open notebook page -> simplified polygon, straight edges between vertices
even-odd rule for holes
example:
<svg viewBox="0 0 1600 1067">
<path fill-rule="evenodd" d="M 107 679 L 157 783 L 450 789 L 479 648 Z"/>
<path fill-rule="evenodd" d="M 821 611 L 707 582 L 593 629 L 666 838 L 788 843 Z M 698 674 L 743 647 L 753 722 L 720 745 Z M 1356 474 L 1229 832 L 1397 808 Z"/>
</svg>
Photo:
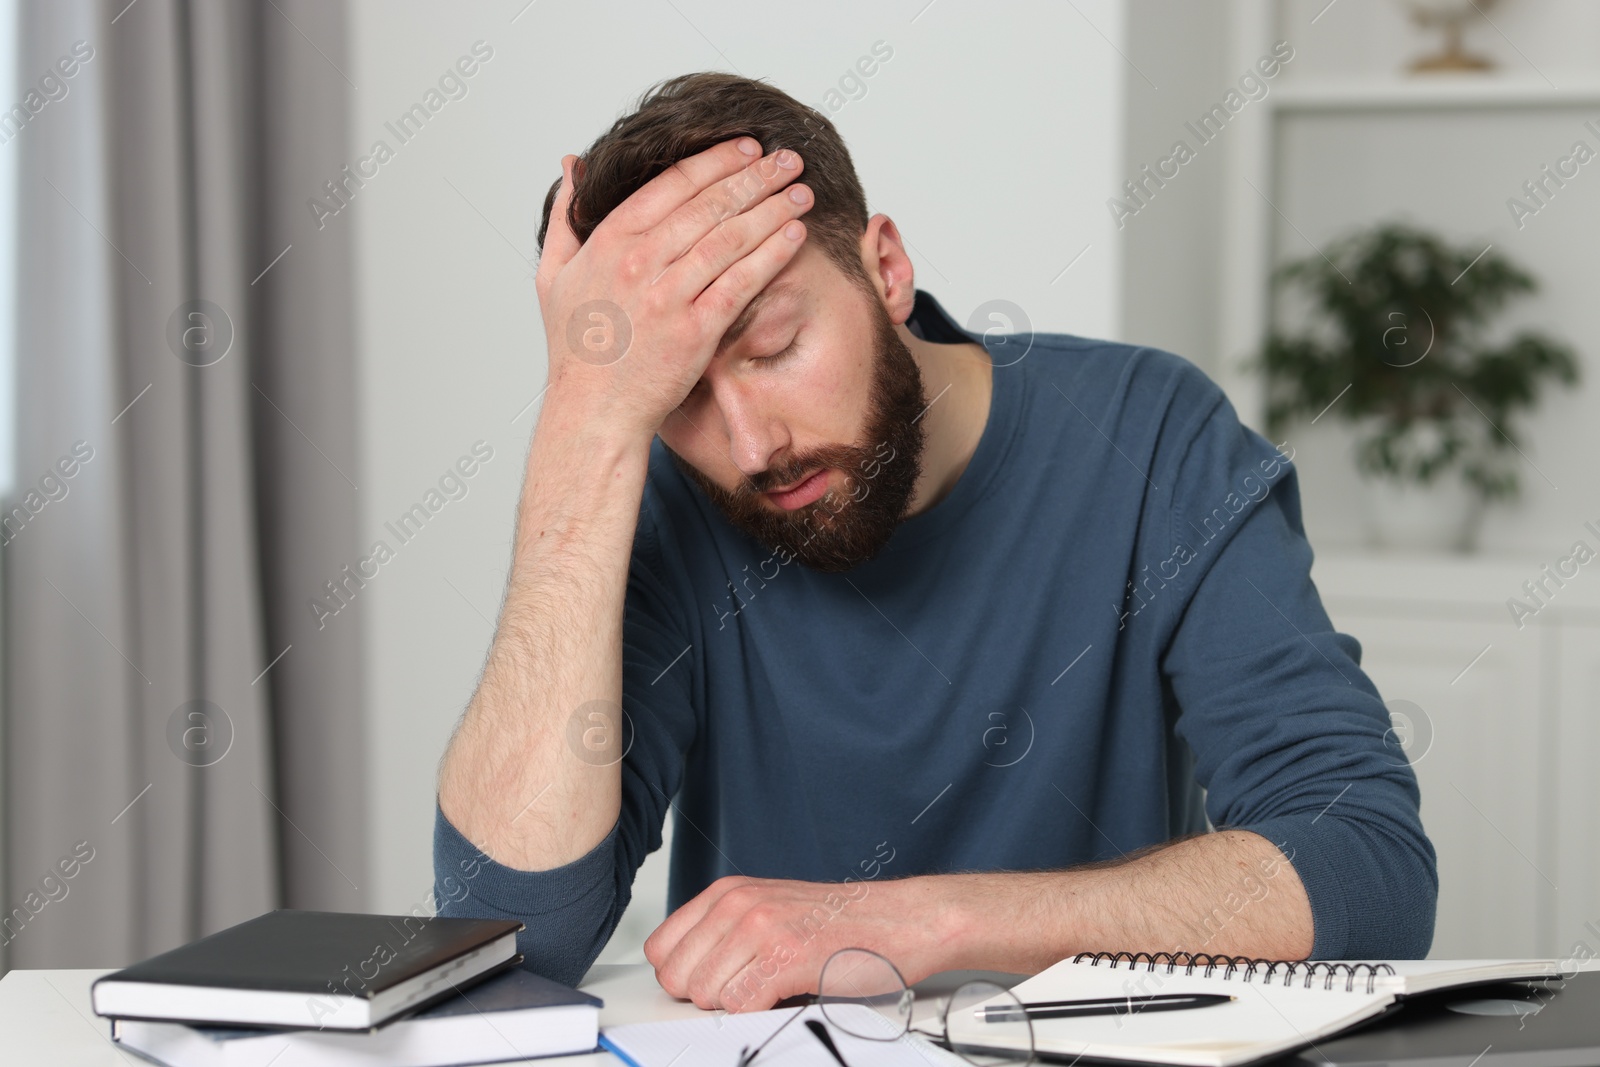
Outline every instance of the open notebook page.
<svg viewBox="0 0 1600 1067">
<path fill-rule="evenodd" d="M 744 1047 L 758 1045 L 798 1010 L 805 1016 L 790 1023 L 761 1053 L 756 1067 L 838 1067 L 837 1061 L 805 1025 L 805 1019 L 822 1018 L 818 1006 L 804 1008 L 715 1015 L 674 1021 L 639 1023 L 603 1028 L 600 1043 L 635 1067 L 734 1067 Z M 853 1065 L 869 1064 L 884 1067 L 971 1067 L 962 1060 L 916 1036 L 907 1035 L 893 1041 L 876 1041 L 855 1037 L 830 1024 L 829 1033 L 845 1061 Z M 864 1018 L 855 1028 L 863 1032 L 871 1025 L 890 1026 L 869 1009 L 860 1009 Z"/>
</svg>

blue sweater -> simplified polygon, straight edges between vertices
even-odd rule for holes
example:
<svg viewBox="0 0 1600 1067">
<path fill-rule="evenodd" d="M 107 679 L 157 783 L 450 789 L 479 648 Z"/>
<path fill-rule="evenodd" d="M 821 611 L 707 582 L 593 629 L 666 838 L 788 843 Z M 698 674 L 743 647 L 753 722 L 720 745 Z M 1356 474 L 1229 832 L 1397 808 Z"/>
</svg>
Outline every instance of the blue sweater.
<svg viewBox="0 0 1600 1067">
<path fill-rule="evenodd" d="M 673 910 L 723 874 L 833 882 L 947 872 L 1069 868 L 1214 827 L 1252 830 L 1278 845 L 1304 883 L 1314 916 L 1314 958 L 1424 957 L 1432 940 L 1437 886 L 1435 855 L 1419 821 L 1419 791 L 1353 638 L 1334 631 L 1313 584 L 1292 456 L 1243 426 L 1220 389 L 1192 364 L 1165 351 L 1062 334 L 986 339 L 995 364 L 990 415 L 970 464 L 945 499 L 901 524 L 878 557 L 842 575 L 817 572 L 766 549 L 729 525 L 654 441 L 630 566 L 624 621 L 623 707 L 632 725 L 618 823 L 590 853 L 558 869 L 524 873 L 491 861 L 435 812 L 435 895 L 442 914 L 521 918 L 528 927 L 518 940 L 532 970 L 575 984 L 603 948 L 629 900 L 636 869 L 658 847 L 669 802 L 676 810 L 668 904 Z M 909 327 L 931 342 L 976 341 L 921 291 Z"/>
</svg>

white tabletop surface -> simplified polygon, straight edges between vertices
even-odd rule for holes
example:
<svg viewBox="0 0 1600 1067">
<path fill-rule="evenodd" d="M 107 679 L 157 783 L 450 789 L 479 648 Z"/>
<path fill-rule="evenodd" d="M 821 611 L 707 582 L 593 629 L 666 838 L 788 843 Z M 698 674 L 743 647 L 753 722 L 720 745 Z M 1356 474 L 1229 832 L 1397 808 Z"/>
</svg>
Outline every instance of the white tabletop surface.
<svg viewBox="0 0 1600 1067">
<path fill-rule="evenodd" d="M 91 1012 L 89 991 L 91 983 L 110 969 L 11 970 L 0 982 L 0 1063 L 57 1067 L 148 1067 L 148 1062 L 117 1047 L 110 1040 L 109 1021 Z M 602 1028 L 625 1023 L 687 1018 L 706 1014 L 689 1002 L 675 999 L 661 989 L 650 965 L 596 965 L 579 987 L 605 1001 L 599 1020 Z M 512 1062 L 534 1065 L 604 1065 L 614 1067 L 623 1062 L 606 1051 Z M 918 1019 L 935 1004 L 932 997 L 919 996 L 915 1014 Z"/>
<path fill-rule="evenodd" d="M 13 970 L 0 980 L 0 1063 L 68 1067 L 148 1067 L 148 1062 L 118 1048 L 109 1039 L 109 1021 L 94 1015 L 90 1007 L 89 985 L 110 969 L 64 969 L 60 970 Z M 579 986 L 602 999 L 601 1028 L 635 1022 L 690 1018 L 706 1014 L 689 1002 L 675 999 L 661 989 L 649 964 L 630 965 L 596 965 Z M 987 972 L 948 972 L 918 983 L 914 1017 L 918 1021 L 937 1008 L 937 994 L 949 994 L 961 981 L 980 977 L 1012 984 L 1019 976 L 1003 976 Z M 614 1067 L 623 1062 L 607 1052 L 509 1062 L 552 1067 L 575 1065 Z M 1600 958 L 1577 963 L 1569 960 L 1562 969 L 1600 970 Z"/>
</svg>

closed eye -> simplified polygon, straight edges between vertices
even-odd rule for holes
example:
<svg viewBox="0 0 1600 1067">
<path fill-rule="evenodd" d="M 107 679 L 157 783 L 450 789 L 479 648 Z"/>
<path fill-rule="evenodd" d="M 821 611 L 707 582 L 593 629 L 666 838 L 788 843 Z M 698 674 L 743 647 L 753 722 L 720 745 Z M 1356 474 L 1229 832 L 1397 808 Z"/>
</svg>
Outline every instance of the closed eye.
<svg viewBox="0 0 1600 1067">
<path fill-rule="evenodd" d="M 781 360 L 795 353 L 798 347 L 798 337 L 782 350 L 766 356 L 752 356 L 747 358 L 752 362 L 767 362 Z M 687 395 L 686 399 L 696 397 L 706 390 L 705 378 L 701 377 L 695 384 Z"/>
<path fill-rule="evenodd" d="M 787 347 L 780 351 L 767 356 L 753 357 L 754 361 L 773 361 L 781 359 L 795 352 L 797 345 L 795 342 L 791 342 Z"/>
</svg>

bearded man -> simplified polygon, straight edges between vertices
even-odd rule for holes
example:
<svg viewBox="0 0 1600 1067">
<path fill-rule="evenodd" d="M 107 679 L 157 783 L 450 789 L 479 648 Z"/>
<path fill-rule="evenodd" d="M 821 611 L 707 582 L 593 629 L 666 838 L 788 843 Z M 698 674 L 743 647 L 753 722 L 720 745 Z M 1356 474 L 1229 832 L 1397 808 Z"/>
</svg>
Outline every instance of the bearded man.
<svg viewBox="0 0 1600 1067">
<path fill-rule="evenodd" d="M 662 83 L 579 157 L 568 156 L 546 202 L 537 283 L 550 375 L 528 457 L 508 588 L 485 670 L 441 765 L 433 847 L 442 913 L 521 918 L 526 967 L 577 983 L 613 932 L 670 807 L 676 815 L 667 917 L 644 946 L 664 990 L 707 1008 L 759 1009 L 815 987 L 822 962 L 839 947 L 869 947 L 893 961 L 909 981 L 958 967 L 1031 973 L 1080 951 L 1158 951 L 1287 959 L 1423 957 L 1431 942 L 1437 892 L 1436 857 L 1419 821 L 1419 791 L 1353 638 L 1334 631 L 1312 583 L 1291 452 L 1244 428 L 1218 386 L 1177 354 L 1066 334 L 970 333 L 915 284 L 906 240 L 886 214 L 870 214 L 846 147 L 827 118 L 760 81 L 705 72 Z"/>
</svg>

